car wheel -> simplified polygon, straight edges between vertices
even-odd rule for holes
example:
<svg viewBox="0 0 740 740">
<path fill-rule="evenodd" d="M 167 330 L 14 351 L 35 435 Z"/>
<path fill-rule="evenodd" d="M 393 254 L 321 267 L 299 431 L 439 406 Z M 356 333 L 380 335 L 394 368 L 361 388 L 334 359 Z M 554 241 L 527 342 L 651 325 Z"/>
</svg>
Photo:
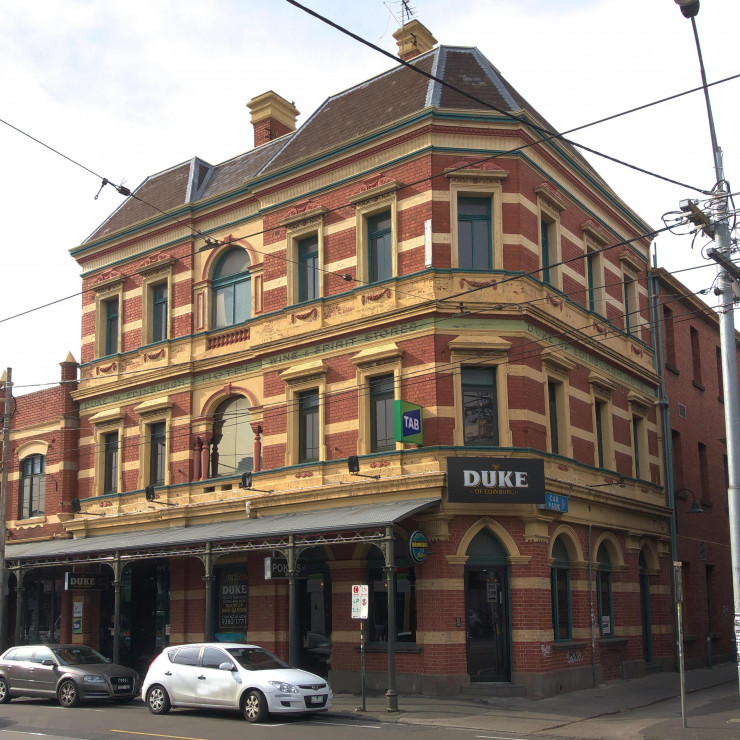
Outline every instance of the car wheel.
<svg viewBox="0 0 740 740">
<path fill-rule="evenodd" d="M 7 681 L 4 678 L 0 678 L 0 704 L 2 704 L 10 702 L 11 698 Z"/>
<path fill-rule="evenodd" d="M 245 717 L 249 722 L 256 723 L 264 721 L 267 717 L 268 713 L 266 700 L 264 696 L 260 691 L 255 689 L 248 691 L 243 701 L 243 713 Z"/>
<path fill-rule="evenodd" d="M 166 689 L 162 685 L 155 684 L 148 689 L 146 696 L 146 703 L 149 709 L 152 713 L 161 715 L 169 712 L 171 708 L 171 703 Z"/>
<path fill-rule="evenodd" d="M 60 705 L 68 708 L 78 706 L 80 702 L 78 689 L 73 680 L 65 680 L 59 687 L 57 694 L 58 700 Z"/>
</svg>

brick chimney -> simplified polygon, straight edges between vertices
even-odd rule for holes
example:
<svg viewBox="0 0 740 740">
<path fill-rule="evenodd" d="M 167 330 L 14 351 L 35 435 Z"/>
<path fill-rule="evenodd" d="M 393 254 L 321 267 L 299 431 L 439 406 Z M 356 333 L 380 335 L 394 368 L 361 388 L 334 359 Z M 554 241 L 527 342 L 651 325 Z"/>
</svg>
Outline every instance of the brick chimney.
<svg viewBox="0 0 740 740">
<path fill-rule="evenodd" d="M 398 45 L 398 56 L 403 60 L 407 61 L 432 49 L 437 43 L 437 41 L 428 29 L 416 19 L 413 19 L 393 33 Z"/>
<path fill-rule="evenodd" d="M 70 351 L 63 362 L 59 363 L 61 368 L 61 381 L 71 383 L 77 381 L 77 374 L 78 364 Z"/>
<path fill-rule="evenodd" d="M 251 112 L 251 122 L 254 128 L 254 147 L 259 146 L 295 130 L 297 117 L 299 113 L 292 102 L 286 100 L 272 90 L 255 97 L 246 104 Z"/>
</svg>

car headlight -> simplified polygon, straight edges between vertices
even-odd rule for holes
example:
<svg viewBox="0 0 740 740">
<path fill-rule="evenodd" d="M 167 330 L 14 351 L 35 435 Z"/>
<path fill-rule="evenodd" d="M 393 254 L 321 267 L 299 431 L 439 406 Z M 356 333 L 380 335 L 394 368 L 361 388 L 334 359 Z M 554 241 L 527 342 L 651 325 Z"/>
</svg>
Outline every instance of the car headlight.
<svg viewBox="0 0 740 740">
<path fill-rule="evenodd" d="M 98 684 L 101 683 L 105 683 L 104 677 L 99 675 L 92 674 L 90 675 L 86 675 L 82 678 L 84 683 L 94 683 Z"/>
<path fill-rule="evenodd" d="M 291 693 L 298 694 L 299 692 L 297 688 L 293 685 L 289 683 L 285 682 L 277 681 L 269 681 L 269 684 L 275 687 L 278 692 L 283 693 Z"/>
</svg>

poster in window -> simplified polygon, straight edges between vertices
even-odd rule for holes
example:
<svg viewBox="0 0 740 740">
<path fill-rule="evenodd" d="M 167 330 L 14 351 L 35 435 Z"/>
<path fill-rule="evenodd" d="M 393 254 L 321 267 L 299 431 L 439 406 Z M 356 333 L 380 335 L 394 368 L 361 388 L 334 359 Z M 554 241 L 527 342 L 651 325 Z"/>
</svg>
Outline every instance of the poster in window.
<svg viewBox="0 0 740 740">
<path fill-rule="evenodd" d="M 218 632 L 230 632 L 238 628 L 246 632 L 248 611 L 248 581 L 246 568 L 241 566 L 230 568 L 223 568 L 219 570 L 218 579 Z"/>
</svg>

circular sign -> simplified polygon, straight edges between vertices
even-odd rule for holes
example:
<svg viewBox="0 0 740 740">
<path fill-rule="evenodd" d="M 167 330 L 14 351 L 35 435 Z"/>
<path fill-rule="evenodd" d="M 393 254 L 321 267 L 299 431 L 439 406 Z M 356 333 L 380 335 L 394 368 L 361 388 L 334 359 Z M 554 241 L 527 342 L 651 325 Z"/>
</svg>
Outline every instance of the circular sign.
<svg viewBox="0 0 740 740">
<path fill-rule="evenodd" d="M 416 530 L 409 536 L 409 550 L 411 559 L 414 563 L 419 564 L 423 563 L 427 556 L 429 547 L 428 542 L 424 534 L 420 530 Z"/>
</svg>

